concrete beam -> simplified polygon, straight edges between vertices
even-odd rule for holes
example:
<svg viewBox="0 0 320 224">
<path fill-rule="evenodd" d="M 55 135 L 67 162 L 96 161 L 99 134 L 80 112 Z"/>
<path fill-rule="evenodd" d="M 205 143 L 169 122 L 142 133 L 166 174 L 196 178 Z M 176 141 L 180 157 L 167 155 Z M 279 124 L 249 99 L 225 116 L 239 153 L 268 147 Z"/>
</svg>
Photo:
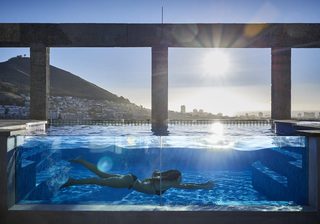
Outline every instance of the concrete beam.
<svg viewBox="0 0 320 224">
<path fill-rule="evenodd" d="M 153 211 L 134 211 L 118 211 L 114 210 L 104 211 L 103 206 L 99 205 L 41 205 L 16 205 L 9 211 L 7 220 L 1 223 L 6 224 L 37 223 L 56 224 L 85 224 L 89 223 L 94 224 L 104 224 L 106 223 L 121 224 L 151 223 L 156 224 L 175 224 L 179 223 L 190 224 L 210 224 L 214 223 L 221 224 L 232 224 L 236 223 L 257 224 L 302 224 L 307 223 L 311 224 L 319 223 L 320 219 L 318 214 L 313 211 L 245 211 L 212 211 L 208 210 L 166 211 L 157 210 Z"/>
<path fill-rule="evenodd" d="M 272 75 L 271 82 L 271 119 L 276 120 L 286 120 L 291 119 L 291 48 L 272 48 L 271 50 L 272 62 L 271 77 Z"/>
<path fill-rule="evenodd" d="M 29 47 L 34 43 L 41 43 L 49 47 L 151 47 L 163 44 L 169 47 L 191 47 L 204 48 L 208 47 L 237 48 L 267 48 L 278 47 L 301 48 L 320 48 L 320 24 L 310 24 L 306 23 L 294 24 L 274 24 L 270 23 L 244 24 L 226 24 L 222 23 L 212 24 L 102 24 L 74 24 L 70 23 L 66 24 L 42 23 L 20 23 L 0 24 L 0 47 Z"/>
<path fill-rule="evenodd" d="M 168 47 L 153 47 L 152 50 L 152 131 L 158 134 L 166 134 L 168 126 Z"/>
<path fill-rule="evenodd" d="M 37 120 L 48 120 L 48 107 L 49 101 L 48 101 L 50 85 L 49 81 L 50 81 L 49 75 L 50 71 L 49 56 L 49 48 L 48 48 L 41 44 L 33 44 L 30 49 L 30 109 L 30 118 Z"/>
</svg>

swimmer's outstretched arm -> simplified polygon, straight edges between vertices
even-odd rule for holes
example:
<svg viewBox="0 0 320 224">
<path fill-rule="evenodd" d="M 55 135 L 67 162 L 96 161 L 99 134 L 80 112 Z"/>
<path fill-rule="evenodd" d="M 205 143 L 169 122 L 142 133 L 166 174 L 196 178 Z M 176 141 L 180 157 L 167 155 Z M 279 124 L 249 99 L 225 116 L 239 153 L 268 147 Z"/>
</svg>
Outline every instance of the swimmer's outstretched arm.
<svg viewBox="0 0 320 224">
<path fill-rule="evenodd" d="M 68 161 L 71 162 L 80 164 L 89 170 L 94 173 L 98 176 L 102 178 L 106 178 L 119 176 L 116 174 L 111 174 L 103 172 L 97 169 L 96 165 L 93 164 L 84 160 L 79 158 L 74 158 L 76 159 L 72 159 Z"/>
<path fill-rule="evenodd" d="M 181 183 L 177 185 L 173 186 L 174 188 L 185 189 L 208 189 L 208 190 L 213 188 L 214 187 L 214 183 L 211 181 L 209 181 L 205 183 Z"/>
</svg>

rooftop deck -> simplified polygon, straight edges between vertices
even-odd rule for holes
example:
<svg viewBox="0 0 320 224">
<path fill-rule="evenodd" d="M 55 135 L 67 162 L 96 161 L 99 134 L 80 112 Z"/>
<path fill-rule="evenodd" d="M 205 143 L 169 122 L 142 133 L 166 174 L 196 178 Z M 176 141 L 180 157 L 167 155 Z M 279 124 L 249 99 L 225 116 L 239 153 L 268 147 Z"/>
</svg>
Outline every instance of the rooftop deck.
<svg viewBox="0 0 320 224">
<path fill-rule="evenodd" d="M 47 121 L 31 120 L 2 120 L 1 118 L 0 123 L 0 135 L 4 135 L 9 136 L 19 134 L 23 133 L 21 131 L 31 132 L 36 131 L 45 131 Z"/>
</svg>

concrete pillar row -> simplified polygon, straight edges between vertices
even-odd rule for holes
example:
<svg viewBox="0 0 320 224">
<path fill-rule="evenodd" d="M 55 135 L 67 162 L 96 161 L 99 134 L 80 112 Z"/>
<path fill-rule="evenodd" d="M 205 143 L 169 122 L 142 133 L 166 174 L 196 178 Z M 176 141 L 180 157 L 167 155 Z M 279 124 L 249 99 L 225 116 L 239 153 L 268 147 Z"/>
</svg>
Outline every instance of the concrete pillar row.
<svg viewBox="0 0 320 224">
<path fill-rule="evenodd" d="M 284 120 L 291 119 L 291 48 L 271 48 L 272 63 L 271 76 L 272 76 L 271 81 L 271 119 L 276 120 Z"/>
<path fill-rule="evenodd" d="M 48 120 L 48 115 L 49 99 L 48 101 L 50 86 L 50 73 L 49 52 L 49 48 L 41 44 L 33 44 L 30 48 L 30 118 L 38 120 Z"/>
<path fill-rule="evenodd" d="M 152 131 L 156 134 L 162 135 L 167 133 L 168 123 L 168 47 L 156 46 L 158 47 L 152 47 L 152 118 L 151 116 L 152 122 Z"/>
</svg>

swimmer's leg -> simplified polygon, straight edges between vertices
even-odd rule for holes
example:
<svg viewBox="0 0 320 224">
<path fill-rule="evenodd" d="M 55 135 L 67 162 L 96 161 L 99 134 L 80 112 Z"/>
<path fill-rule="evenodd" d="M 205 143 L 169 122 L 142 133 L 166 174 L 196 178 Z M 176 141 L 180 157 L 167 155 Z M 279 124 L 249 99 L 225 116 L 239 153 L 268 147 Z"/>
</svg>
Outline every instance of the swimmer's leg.
<svg viewBox="0 0 320 224">
<path fill-rule="evenodd" d="M 63 184 L 59 189 L 71 186 L 79 185 L 83 185 L 92 184 L 97 185 L 110 187 L 117 188 L 128 188 L 132 185 L 132 181 L 131 180 L 129 181 L 123 178 L 116 177 L 104 178 L 94 178 L 96 177 L 91 178 L 77 179 L 69 178 L 66 183 Z"/>
<path fill-rule="evenodd" d="M 97 178 L 93 178 L 77 179 L 69 178 L 66 183 L 63 184 L 60 188 L 60 189 L 63 188 L 76 185 L 80 185 L 93 184 L 97 184 L 101 183 L 101 179 Z"/>
<path fill-rule="evenodd" d="M 89 170 L 94 173 L 98 176 L 102 178 L 116 177 L 119 175 L 115 174 L 111 174 L 103 172 L 97 169 L 96 165 L 93 164 L 82 159 L 81 160 L 78 156 L 78 158 L 72 159 L 68 161 L 71 162 L 80 164 Z"/>
</svg>

